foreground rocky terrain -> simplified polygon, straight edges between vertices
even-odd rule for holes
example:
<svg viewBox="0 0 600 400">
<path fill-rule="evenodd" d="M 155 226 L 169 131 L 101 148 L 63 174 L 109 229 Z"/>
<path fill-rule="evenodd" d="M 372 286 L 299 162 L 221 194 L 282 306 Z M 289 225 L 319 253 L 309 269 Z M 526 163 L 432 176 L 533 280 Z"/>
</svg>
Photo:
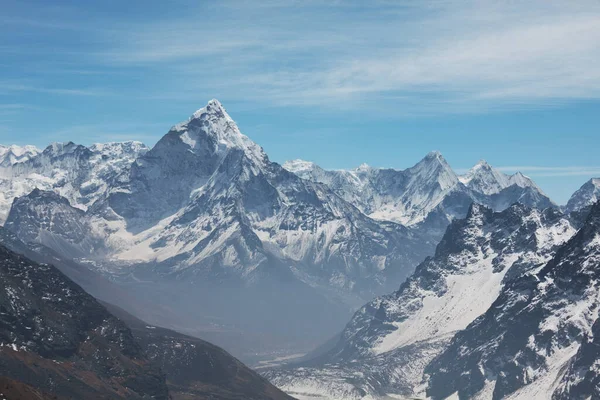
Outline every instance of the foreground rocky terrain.
<svg viewBox="0 0 600 400">
<path fill-rule="evenodd" d="M 161 328 L 148 325 L 115 306 L 107 305 L 116 316 L 52 265 L 39 264 L 0 245 L 0 276 L 4 285 L 0 295 L 0 392 L 8 399 L 58 399 L 83 398 L 106 399 L 124 398 L 185 399 L 286 399 L 290 398 L 223 350 L 204 341 Z M 36 253 L 15 239 L 5 235 L 2 241 L 31 254 Z"/>
</svg>

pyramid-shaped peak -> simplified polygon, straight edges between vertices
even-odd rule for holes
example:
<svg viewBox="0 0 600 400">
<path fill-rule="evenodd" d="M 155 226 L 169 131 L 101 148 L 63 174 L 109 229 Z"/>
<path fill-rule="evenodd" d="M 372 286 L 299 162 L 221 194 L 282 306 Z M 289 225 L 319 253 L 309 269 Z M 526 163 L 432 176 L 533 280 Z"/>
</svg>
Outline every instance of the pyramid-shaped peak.
<svg viewBox="0 0 600 400">
<path fill-rule="evenodd" d="M 199 109 L 195 112 L 193 114 L 190 118 L 190 120 L 196 119 L 200 119 L 207 116 L 215 116 L 219 118 L 225 118 L 230 119 L 230 118 L 222 104 L 216 99 L 211 99 L 207 104 L 207 105 Z"/>
<path fill-rule="evenodd" d="M 434 150 L 435 151 L 431 151 L 426 155 L 425 159 L 443 159 L 443 157 L 440 151 Z"/>
<path fill-rule="evenodd" d="M 438 170 L 451 171 L 451 168 L 446 160 L 439 151 L 431 151 L 420 161 L 412 168 L 417 168 L 433 169 Z M 451 173 L 454 174 L 454 172 Z"/>
<path fill-rule="evenodd" d="M 477 169 L 483 168 L 487 169 L 491 169 L 492 168 L 490 164 L 484 159 L 480 159 L 475 165 L 472 169 L 474 170 Z"/>
<path fill-rule="evenodd" d="M 267 158 L 262 148 L 241 132 L 235 122 L 227 113 L 224 108 L 218 100 L 213 99 L 208 102 L 206 106 L 194 112 L 188 120 L 175 125 L 166 135 L 162 137 L 148 154 L 153 157 L 175 157 L 172 153 L 173 145 L 183 142 L 185 146 L 176 151 L 190 151 L 200 157 L 215 156 L 220 159 L 233 149 L 242 150 L 246 156 L 258 163 L 262 164 Z"/>
</svg>

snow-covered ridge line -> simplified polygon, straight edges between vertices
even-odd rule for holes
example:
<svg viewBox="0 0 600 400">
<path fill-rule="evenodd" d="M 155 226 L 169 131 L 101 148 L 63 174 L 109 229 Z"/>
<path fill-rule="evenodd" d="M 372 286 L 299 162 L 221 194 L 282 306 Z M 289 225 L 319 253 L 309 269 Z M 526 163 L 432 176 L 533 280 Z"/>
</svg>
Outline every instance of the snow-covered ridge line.
<svg viewBox="0 0 600 400">
<path fill-rule="evenodd" d="M 35 189 L 50 190 L 68 199 L 73 206 L 85 210 L 105 192 L 112 181 L 128 171 L 137 158 L 149 150 L 147 146 L 138 141 L 125 141 L 121 142 L 95 143 L 89 147 L 71 142 L 52 142 L 43 151 L 31 146 L 24 146 L 29 152 L 22 151 L 19 159 L 9 158 L 11 153 L 5 152 L 4 157 L 0 157 L 0 222 L 4 222 L 14 199 L 28 194 Z"/>
<path fill-rule="evenodd" d="M 456 175 L 459 181 L 467 186 L 471 185 L 475 186 L 473 182 L 480 178 L 492 178 L 486 182 L 478 182 L 477 189 L 483 193 L 488 194 L 496 193 L 512 185 L 516 185 L 523 188 L 528 187 L 534 188 L 542 193 L 544 193 L 531 178 L 518 171 L 511 175 L 506 174 L 494 168 L 485 160 L 481 158 L 470 170 L 463 174 Z M 303 177 L 302 175 L 307 177 L 315 170 L 322 170 L 324 173 L 333 172 L 345 173 L 355 175 L 363 171 L 372 170 L 384 170 L 402 172 L 408 169 L 401 169 L 386 167 L 375 167 L 368 164 L 364 163 L 355 168 L 349 169 L 340 168 L 334 169 L 324 169 L 314 162 L 301 159 L 294 159 L 284 162 L 282 166 L 289 171 Z M 427 157 L 443 158 L 442 154 L 438 151 L 431 151 Z"/>
<path fill-rule="evenodd" d="M 493 168 L 486 162 L 482 160 L 464 175 L 458 175 L 450 166 L 439 151 L 432 151 L 414 166 L 403 170 L 388 168 L 374 168 L 365 164 L 350 170 L 326 170 L 311 162 L 297 159 L 284 163 L 283 167 L 305 179 L 326 184 L 345 199 L 373 218 L 383 220 L 390 220 L 408 226 L 414 226 L 421 230 L 430 234 L 434 240 L 439 240 L 445 228 L 452 219 L 463 218 L 470 203 L 476 202 L 486 205 L 499 212 L 517 201 L 537 208 L 557 207 L 531 179 L 520 173 L 507 175 Z"/>
<path fill-rule="evenodd" d="M 25 161 L 35 156 L 42 151 L 36 147 L 32 145 L 27 145 L 23 146 L 13 145 L 5 146 L 7 145 L 0 145 L 0 167 L 4 167 L 12 165 L 16 163 Z"/>
</svg>

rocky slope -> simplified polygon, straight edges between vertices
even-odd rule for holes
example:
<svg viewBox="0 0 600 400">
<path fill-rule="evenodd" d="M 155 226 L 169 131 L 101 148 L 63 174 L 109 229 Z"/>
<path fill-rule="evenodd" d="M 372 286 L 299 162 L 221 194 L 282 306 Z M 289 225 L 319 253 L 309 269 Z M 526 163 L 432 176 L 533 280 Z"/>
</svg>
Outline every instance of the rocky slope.
<svg viewBox="0 0 600 400">
<path fill-rule="evenodd" d="M 496 212 L 474 203 L 466 219 L 453 222 L 438 246 L 434 257 L 426 259 L 394 294 L 376 299 L 359 310 L 346 327 L 337 345 L 328 352 L 298 368 L 267 373 L 273 382 L 293 394 L 300 393 L 320 395 L 326 398 L 361 398 L 366 395 L 381 396 L 388 394 L 417 396 L 423 393 L 423 371 L 429 361 L 446 348 L 454 335 L 465 328 L 488 309 L 496 299 L 504 286 L 540 269 L 552 256 L 558 247 L 574 234 L 574 230 L 567 218 L 553 208 L 540 211 L 517 204 L 502 212 Z"/>
<path fill-rule="evenodd" d="M 200 339 L 181 334 L 171 330 L 147 324 L 116 306 L 105 303 L 110 312 L 128 325 L 137 341 L 141 345 L 149 359 L 160 367 L 165 372 L 170 395 L 174 400 L 185 399 L 239 400 L 292 400 L 292 398 L 274 387 L 265 379 L 220 348 Z"/>
<path fill-rule="evenodd" d="M 562 399 L 588 399 L 597 395 L 598 360 L 594 344 L 597 340 L 597 322 L 600 302 L 600 290 L 598 286 L 598 275 L 600 259 L 600 204 L 595 204 L 579 232 L 557 251 L 556 255 L 538 272 L 513 281 L 505 286 L 497 299 L 487 312 L 454 337 L 449 347 L 427 367 L 426 372 L 430 375 L 428 393 L 432 397 L 442 399 L 457 392 L 461 398 Z"/>
<path fill-rule="evenodd" d="M 64 398 L 131 399 L 145 398 L 168 399 L 168 392 L 162 373 L 145 356 L 141 348 L 135 341 L 130 330 L 94 299 L 52 266 L 35 263 L 0 246 L 0 276 L 4 286 L 0 293 L 0 370 L 4 376 Z"/>
<path fill-rule="evenodd" d="M 71 276 L 96 290 L 109 287 L 114 296 L 110 299 L 139 303 L 139 299 L 129 297 L 94 273 L 70 261 L 58 258 L 48 249 L 32 249 L 0 227 L 1 274 L 4 284 L 5 297 L 0 296 L 0 343 L 0 373 L 6 377 L 0 384 L 0 392 L 8 398 L 140 398 L 145 395 L 128 385 L 161 385 L 162 373 L 166 374 L 170 399 L 214 399 L 223 400 L 246 399 L 291 399 L 223 350 L 205 341 L 145 323 L 118 307 L 105 303 L 101 305 L 52 266 L 45 264 L 38 264 L 9 250 L 4 245 L 37 259 L 55 261 Z M 152 398 L 167 398 L 157 391 Z"/>
</svg>

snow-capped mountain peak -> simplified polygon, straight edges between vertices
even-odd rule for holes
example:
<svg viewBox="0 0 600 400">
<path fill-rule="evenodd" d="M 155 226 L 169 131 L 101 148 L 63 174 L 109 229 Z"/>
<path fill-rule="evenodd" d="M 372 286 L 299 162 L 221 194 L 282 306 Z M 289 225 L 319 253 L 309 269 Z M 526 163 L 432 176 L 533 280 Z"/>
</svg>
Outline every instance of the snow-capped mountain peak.
<svg viewBox="0 0 600 400">
<path fill-rule="evenodd" d="M 301 175 L 309 174 L 316 169 L 322 169 L 313 162 L 300 159 L 290 160 L 285 162 L 282 166 L 285 169 L 301 177 L 304 177 Z"/>
<path fill-rule="evenodd" d="M 452 188 L 459 182 L 457 176 L 448 163 L 439 151 L 432 151 L 426 155 L 423 159 L 414 166 L 406 170 L 411 172 L 411 181 L 416 183 L 421 182 L 421 184 L 434 183 L 438 183 L 441 190 L 446 190 Z"/>
<path fill-rule="evenodd" d="M 262 164 L 266 156 L 262 148 L 255 143 L 241 132 L 236 124 L 219 101 L 214 98 L 208 102 L 206 106 L 194 112 L 188 121 L 175 125 L 170 131 L 176 133 L 181 141 L 193 151 L 201 152 L 205 152 L 207 145 L 211 147 L 214 152 L 219 153 L 223 158 L 229 149 L 238 149 L 244 151 L 247 157 L 254 161 Z"/>
<path fill-rule="evenodd" d="M 9 166 L 19 162 L 22 162 L 34 157 L 41 152 L 37 147 L 30 145 L 20 146 L 16 145 L 12 145 L 8 146 L 0 145 L 0 166 Z"/>
<path fill-rule="evenodd" d="M 541 195 L 545 196 L 542 190 L 534 183 L 532 179 L 518 172 L 512 175 L 508 175 L 494 168 L 484 160 L 482 159 L 463 175 L 459 176 L 459 180 L 466 186 L 474 191 L 488 195 L 494 195 L 514 185 L 520 188 L 525 189 L 529 188 Z"/>
<path fill-rule="evenodd" d="M 225 116 L 230 119 L 231 119 L 220 102 L 216 99 L 212 98 L 214 99 L 209 100 L 206 106 L 203 107 L 194 112 L 190 118 L 190 120 L 197 118 L 201 118 L 207 114 L 216 115 L 219 117 L 223 117 Z"/>
<path fill-rule="evenodd" d="M 499 172 L 494 169 L 484 160 L 480 160 L 477 164 L 470 169 L 466 174 L 459 177 L 460 181 L 467 186 L 482 192 L 485 194 L 490 194 L 497 193 L 504 188 L 509 186 L 509 179 L 506 175 Z"/>
<path fill-rule="evenodd" d="M 589 206 L 590 206 L 600 200 L 600 178 L 592 178 L 583 185 L 572 195 L 567 204 L 565 208 L 568 213 L 575 211 L 578 211 Z"/>
<path fill-rule="evenodd" d="M 541 191 L 538 186 L 534 183 L 532 179 L 526 176 L 520 172 L 519 171 L 509 177 L 509 182 L 520 187 L 533 187 Z"/>
</svg>

